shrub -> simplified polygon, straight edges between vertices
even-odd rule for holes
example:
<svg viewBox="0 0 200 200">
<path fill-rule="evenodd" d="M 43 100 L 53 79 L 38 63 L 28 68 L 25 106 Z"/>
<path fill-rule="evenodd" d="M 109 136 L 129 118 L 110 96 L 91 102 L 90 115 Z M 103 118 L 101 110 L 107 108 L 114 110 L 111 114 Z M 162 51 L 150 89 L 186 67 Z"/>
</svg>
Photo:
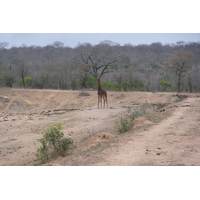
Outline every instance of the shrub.
<svg viewBox="0 0 200 200">
<path fill-rule="evenodd" d="M 103 88 L 107 90 L 116 90 L 114 91 L 119 90 L 120 90 L 120 87 L 119 86 L 108 81 L 109 82 L 102 82 L 101 84 L 102 88 Z"/>
<path fill-rule="evenodd" d="M 117 122 L 116 126 L 117 124 L 117 129 L 118 133 L 123 133 L 128 131 L 132 128 L 132 124 L 131 120 L 124 118 L 121 117 Z"/>
<path fill-rule="evenodd" d="M 64 136 L 63 132 L 60 131 L 62 128 L 61 124 L 55 124 L 42 132 L 43 136 L 39 141 L 40 142 L 42 146 L 38 149 L 36 155 L 36 159 L 35 161 L 39 164 L 45 163 L 46 162 L 54 158 L 59 155 L 64 156 L 69 147 L 73 142 L 74 141 L 70 138 L 66 138 L 62 137 Z"/>
<path fill-rule="evenodd" d="M 142 103 L 140 104 L 136 107 L 129 107 L 126 112 L 125 117 L 121 117 L 116 123 L 116 128 L 118 133 L 124 133 L 132 129 L 133 125 L 133 120 L 147 113 L 149 105 L 146 103 Z"/>
<path fill-rule="evenodd" d="M 87 88 L 89 88 L 96 89 L 97 87 L 97 82 L 95 78 L 93 77 L 88 77 L 86 81 Z"/>
</svg>

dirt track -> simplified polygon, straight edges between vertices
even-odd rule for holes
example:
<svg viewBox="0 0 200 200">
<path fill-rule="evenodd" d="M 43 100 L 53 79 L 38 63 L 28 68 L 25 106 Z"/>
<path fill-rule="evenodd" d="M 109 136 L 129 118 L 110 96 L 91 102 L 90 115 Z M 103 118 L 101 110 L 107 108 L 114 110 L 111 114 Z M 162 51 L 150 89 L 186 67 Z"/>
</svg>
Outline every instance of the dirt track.
<svg viewBox="0 0 200 200">
<path fill-rule="evenodd" d="M 96 91 L 88 91 L 84 93 L 77 91 L 39 90 L 28 90 L 0 88 L 0 165 L 34 165 L 35 153 L 39 145 L 37 139 L 43 137 L 39 133 L 50 124 L 61 123 L 64 127 L 63 131 L 66 137 L 72 137 L 74 141 L 74 145 L 65 157 L 60 157 L 52 161 L 47 165 L 152 165 L 200 165 L 200 114 L 200 99 L 197 94 L 192 94 L 186 99 L 177 103 L 177 97 L 169 93 L 121 92 L 108 92 L 109 108 L 98 110 L 96 102 L 97 98 Z M 126 113 L 128 108 L 133 107 L 139 103 L 147 103 L 150 107 L 149 113 L 133 122 L 134 126 L 132 130 L 127 133 L 121 134 L 117 133 L 115 128 L 117 119 Z"/>
</svg>

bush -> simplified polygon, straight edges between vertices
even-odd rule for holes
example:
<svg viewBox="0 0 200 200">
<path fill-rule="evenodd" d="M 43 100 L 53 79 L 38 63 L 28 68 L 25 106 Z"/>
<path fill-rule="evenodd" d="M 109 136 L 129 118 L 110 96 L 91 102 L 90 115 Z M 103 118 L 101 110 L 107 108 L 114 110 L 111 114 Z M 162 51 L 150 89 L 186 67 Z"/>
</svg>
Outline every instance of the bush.
<svg viewBox="0 0 200 200">
<path fill-rule="evenodd" d="M 136 107 L 129 107 L 126 112 L 125 117 L 121 117 L 116 123 L 116 128 L 118 133 L 124 133 L 132 129 L 133 125 L 133 120 L 147 113 L 148 109 L 148 106 L 150 106 L 146 103 L 142 103 L 140 104 Z"/>
<path fill-rule="evenodd" d="M 117 129 L 118 133 L 123 133 L 128 131 L 132 128 L 132 124 L 131 120 L 124 118 L 121 117 L 117 123 Z"/>
<path fill-rule="evenodd" d="M 37 151 L 36 155 L 36 159 L 35 161 L 39 164 L 45 163 L 46 162 L 54 158 L 59 155 L 64 156 L 69 147 L 73 142 L 74 141 L 70 138 L 66 138 L 62 137 L 64 136 L 63 132 L 60 131 L 62 128 L 61 124 L 55 124 L 42 132 L 43 136 L 43 138 L 39 139 L 39 141 L 42 145 Z"/>
<path fill-rule="evenodd" d="M 97 87 L 97 80 L 93 77 L 88 77 L 86 81 L 87 88 L 89 88 L 96 89 Z"/>
</svg>

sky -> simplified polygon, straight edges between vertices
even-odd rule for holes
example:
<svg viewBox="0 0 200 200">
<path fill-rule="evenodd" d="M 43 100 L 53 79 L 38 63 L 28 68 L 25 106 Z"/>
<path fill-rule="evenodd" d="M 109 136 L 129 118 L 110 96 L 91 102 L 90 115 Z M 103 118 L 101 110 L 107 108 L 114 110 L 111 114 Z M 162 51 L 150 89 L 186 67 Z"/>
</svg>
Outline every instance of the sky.
<svg viewBox="0 0 200 200">
<path fill-rule="evenodd" d="M 36 0 L 28 5 L 26 0 L 12 1 L 12 7 L 9 0 L 1 3 L 2 9 L 0 13 L 1 24 L 0 29 L 0 42 L 9 42 L 8 48 L 15 46 L 20 46 L 23 44 L 30 46 L 34 45 L 41 46 L 51 45 L 54 41 L 61 41 L 66 46 L 74 47 L 80 43 L 90 43 L 94 45 L 102 41 L 109 40 L 122 45 L 129 43 L 133 45 L 146 44 L 150 44 L 156 42 L 160 42 L 163 44 L 171 44 L 179 41 L 190 42 L 196 42 L 200 41 L 200 26 L 197 25 L 199 20 L 199 7 L 196 0 L 181 2 L 181 10 L 179 1 L 170 0 L 161 4 L 159 0 L 142 0 L 138 1 L 134 0 L 113 1 L 103 0 L 95 3 L 91 0 L 80 1 L 82 0 L 67 1 L 61 0 L 53 1 L 42 1 Z"/>
<path fill-rule="evenodd" d="M 58 41 L 63 42 L 65 46 L 74 47 L 81 43 L 90 43 L 94 45 L 102 41 L 108 40 L 118 44 L 123 45 L 129 43 L 133 45 L 146 44 L 150 44 L 156 42 L 160 42 L 164 45 L 165 44 L 170 44 L 175 43 L 179 41 L 190 42 L 200 42 L 200 33 L 0 33 L 0 42 L 5 42 L 9 43 L 8 49 L 14 46 L 20 46 L 24 44 L 28 46 L 36 45 L 37 46 L 44 46 L 53 44 L 53 42 Z"/>
</svg>

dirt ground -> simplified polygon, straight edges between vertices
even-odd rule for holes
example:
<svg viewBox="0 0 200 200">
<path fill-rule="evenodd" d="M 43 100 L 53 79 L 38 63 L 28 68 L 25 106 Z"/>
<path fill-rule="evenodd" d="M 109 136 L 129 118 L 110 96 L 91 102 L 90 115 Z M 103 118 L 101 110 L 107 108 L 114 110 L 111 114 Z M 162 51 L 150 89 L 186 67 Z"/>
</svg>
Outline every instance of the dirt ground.
<svg viewBox="0 0 200 200">
<path fill-rule="evenodd" d="M 104 109 L 97 109 L 97 91 L 71 91 L 49 90 L 18 89 L 0 88 L 0 166 L 29 166 L 34 165 L 35 155 L 36 151 L 40 145 L 38 139 L 42 137 L 41 131 L 50 124 L 61 123 L 64 128 L 62 131 L 66 137 L 71 137 L 74 141 L 73 145 L 69 150 L 66 156 L 57 158 L 44 165 L 85 166 L 125 166 L 162 165 L 166 166 L 171 165 L 200 165 L 200 98 L 199 94 L 185 94 L 186 98 L 181 99 L 171 93 L 131 92 L 108 92 L 108 99 L 109 107 Z M 125 116 L 131 110 L 137 109 L 139 105 L 146 108 L 146 112 L 141 116 L 137 118 L 133 121 L 133 128 L 126 133 L 119 134 L 116 129 L 116 124 L 120 117 Z"/>
</svg>

